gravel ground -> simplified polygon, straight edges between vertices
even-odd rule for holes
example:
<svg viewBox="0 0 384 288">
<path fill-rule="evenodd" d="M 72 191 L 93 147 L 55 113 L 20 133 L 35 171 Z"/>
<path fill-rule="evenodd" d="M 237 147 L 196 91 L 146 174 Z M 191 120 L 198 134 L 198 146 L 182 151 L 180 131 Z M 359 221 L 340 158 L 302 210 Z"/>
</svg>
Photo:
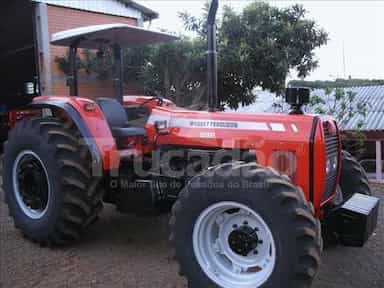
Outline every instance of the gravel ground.
<svg viewBox="0 0 384 288">
<path fill-rule="evenodd" d="M 105 287 L 116 288 L 120 287 L 167 288 L 186 287 L 185 281 L 177 276 L 177 265 L 172 259 L 172 253 L 168 245 L 167 217 L 162 217 L 155 219 L 142 219 L 118 214 L 112 206 L 106 206 L 99 222 L 93 226 L 79 243 L 64 249 L 54 249 L 42 248 L 24 239 L 20 233 L 14 229 L 13 222 L 8 216 L 7 207 L 1 202 L 0 209 L 0 288 L 45 287 L 49 288 L 84 287 Z M 364 248 L 354 248 L 338 247 L 326 250 L 323 254 L 323 263 L 313 287 L 339 288 L 343 287 L 358 288 L 384 288 L 384 209 L 382 204 L 378 231 Z M 384 189 L 375 186 L 376 193 L 384 202 Z"/>
</svg>

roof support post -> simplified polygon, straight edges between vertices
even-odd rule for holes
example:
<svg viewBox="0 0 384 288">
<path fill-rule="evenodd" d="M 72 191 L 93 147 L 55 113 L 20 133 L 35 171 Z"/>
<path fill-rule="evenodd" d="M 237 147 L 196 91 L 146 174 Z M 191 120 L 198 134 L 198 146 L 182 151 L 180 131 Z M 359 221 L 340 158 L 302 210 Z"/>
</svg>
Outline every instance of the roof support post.
<svg viewBox="0 0 384 288">
<path fill-rule="evenodd" d="M 78 96 L 78 78 L 77 59 L 77 46 L 78 45 L 74 44 L 70 46 L 70 57 L 69 55 L 70 61 L 70 74 L 67 80 L 70 88 L 70 96 Z"/>
<path fill-rule="evenodd" d="M 40 86 L 41 88 L 40 73 L 40 67 L 41 67 L 40 63 L 40 59 L 39 54 L 40 56 L 39 49 L 39 33 L 41 33 L 39 30 L 38 26 L 38 22 L 37 9 L 34 3 L 32 11 L 33 20 L 32 22 L 33 28 L 33 39 L 34 45 L 33 50 L 34 48 L 35 67 L 34 86 L 34 96 L 39 96 L 41 95 Z"/>
<path fill-rule="evenodd" d="M 36 3 L 35 10 L 35 21 L 37 42 L 38 46 L 34 48 L 39 50 L 36 52 L 38 53 L 40 66 L 39 65 L 40 73 L 40 80 L 41 84 L 40 93 L 42 95 L 49 95 L 53 93 L 52 84 L 51 62 L 50 39 L 50 35 L 48 29 L 48 18 L 47 3 Z"/>
<path fill-rule="evenodd" d="M 383 180 L 382 169 L 382 142 L 380 141 L 376 141 L 376 179 L 379 183 L 380 182 Z"/>
<path fill-rule="evenodd" d="M 122 49 L 120 45 L 116 44 L 114 44 L 112 48 L 113 49 L 114 65 L 114 75 L 113 79 L 115 91 L 115 96 L 116 100 L 123 104 L 124 100 L 123 98 L 124 92 L 124 71 L 123 60 Z"/>
</svg>

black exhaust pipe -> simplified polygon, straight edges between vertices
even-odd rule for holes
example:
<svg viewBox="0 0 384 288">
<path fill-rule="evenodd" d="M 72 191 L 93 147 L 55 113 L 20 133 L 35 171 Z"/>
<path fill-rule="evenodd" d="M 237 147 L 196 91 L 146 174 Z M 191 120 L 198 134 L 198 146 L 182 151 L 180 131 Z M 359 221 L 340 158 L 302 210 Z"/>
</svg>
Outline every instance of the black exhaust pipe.
<svg viewBox="0 0 384 288">
<path fill-rule="evenodd" d="M 217 56 L 217 52 L 216 45 L 217 47 L 216 38 L 216 16 L 219 4 L 217 0 L 213 0 L 210 6 L 208 17 L 207 26 L 208 45 L 207 58 L 208 65 L 207 69 L 208 73 L 208 106 L 209 112 L 214 112 L 218 110 L 218 75 Z"/>
</svg>

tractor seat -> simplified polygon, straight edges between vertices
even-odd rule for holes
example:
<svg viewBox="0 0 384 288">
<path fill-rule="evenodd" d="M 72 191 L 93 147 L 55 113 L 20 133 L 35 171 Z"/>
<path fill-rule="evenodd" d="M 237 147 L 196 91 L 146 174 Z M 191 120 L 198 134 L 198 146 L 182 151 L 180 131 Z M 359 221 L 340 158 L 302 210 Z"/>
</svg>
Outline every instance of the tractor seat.
<svg viewBox="0 0 384 288">
<path fill-rule="evenodd" d="M 128 116 L 126 111 L 122 105 L 116 100 L 111 98 L 100 98 L 96 100 L 103 113 L 111 129 L 113 136 L 118 140 L 129 137 L 146 137 L 147 133 L 144 128 L 134 127 L 128 127 Z"/>
</svg>

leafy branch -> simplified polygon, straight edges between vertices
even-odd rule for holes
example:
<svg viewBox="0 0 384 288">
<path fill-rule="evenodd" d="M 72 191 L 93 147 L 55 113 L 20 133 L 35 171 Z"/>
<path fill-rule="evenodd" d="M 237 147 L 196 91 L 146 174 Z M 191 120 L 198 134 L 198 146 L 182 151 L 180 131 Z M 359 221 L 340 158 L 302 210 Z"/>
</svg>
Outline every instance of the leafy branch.
<svg viewBox="0 0 384 288">
<path fill-rule="evenodd" d="M 331 115 L 335 117 L 340 127 L 345 127 L 352 119 L 357 118 L 356 128 L 354 130 L 345 132 L 342 135 L 345 148 L 356 155 L 363 151 L 364 143 L 366 137 L 362 130 L 367 116 L 368 104 L 359 102 L 356 100 L 357 94 L 351 90 L 347 90 L 343 88 L 326 88 L 323 97 L 316 95 L 312 96 L 310 103 L 315 113 L 320 114 Z"/>
</svg>

